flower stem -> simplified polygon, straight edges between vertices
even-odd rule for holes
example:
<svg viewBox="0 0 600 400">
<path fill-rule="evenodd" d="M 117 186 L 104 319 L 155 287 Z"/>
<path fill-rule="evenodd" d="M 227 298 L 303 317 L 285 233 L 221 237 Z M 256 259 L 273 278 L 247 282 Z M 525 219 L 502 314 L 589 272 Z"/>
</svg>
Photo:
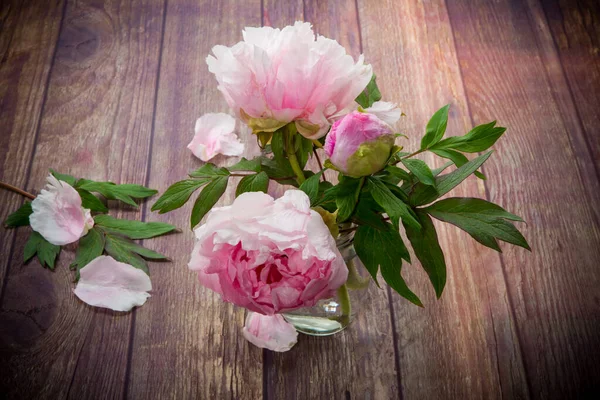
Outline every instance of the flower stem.
<svg viewBox="0 0 600 400">
<path fill-rule="evenodd" d="M 348 268 L 348 277 L 346 283 L 347 288 L 355 290 L 358 289 L 363 289 L 367 287 L 371 278 L 369 277 L 361 277 L 357 270 L 353 260 L 351 260 L 346 263 Z"/>
<path fill-rule="evenodd" d="M 289 162 L 292 169 L 296 175 L 296 180 L 300 186 L 306 179 L 298 161 L 294 148 L 294 135 L 297 133 L 291 131 L 288 124 L 286 127 L 285 134 L 286 154 Z"/>
<path fill-rule="evenodd" d="M 351 312 L 351 305 L 347 287 L 344 283 L 337 291 L 337 295 L 341 308 L 342 316 L 341 314 L 341 319 L 343 323 L 347 324 L 350 322 Z"/>
<path fill-rule="evenodd" d="M 36 196 L 30 193 L 11 185 L 3 182 L 0 182 L 0 187 L 14 192 L 20 194 L 33 200 Z"/>
<path fill-rule="evenodd" d="M 421 149 L 405 156 L 400 158 L 400 160 L 401 160 L 405 159 L 410 158 L 419 154 L 425 151 L 425 149 Z"/>
</svg>

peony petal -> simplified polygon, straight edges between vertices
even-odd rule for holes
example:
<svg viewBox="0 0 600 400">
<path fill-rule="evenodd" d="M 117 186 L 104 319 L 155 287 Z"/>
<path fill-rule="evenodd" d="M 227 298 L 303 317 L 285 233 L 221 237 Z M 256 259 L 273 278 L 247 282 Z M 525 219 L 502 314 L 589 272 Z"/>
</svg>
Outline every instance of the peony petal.
<svg viewBox="0 0 600 400">
<path fill-rule="evenodd" d="M 243 334 L 245 338 L 256 346 L 279 352 L 284 352 L 290 350 L 297 342 L 297 338 L 298 334 L 293 325 L 289 323 L 279 314 L 268 316 L 253 312 L 248 312 L 245 325 L 243 329 Z"/>
<path fill-rule="evenodd" d="M 393 125 L 400 119 L 401 115 L 401 111 L 395 103 L 379 101 L 377 101 L 370 107 L 364 110 L 364 111 L 368 113 L 373 114 L 383 121 L 389 125 Z"/>
<path fill-rule="evenodd" d="M 32 229 L 40 234 L 49 242 L 55 245 L 63 245 L 75 242 L 84 235 L 93 226 L 94 222 L 89 210 L 81 207 L 82 202 L 81 198 L 76 190 L 66 182 L 60 181 L 52 175 L 49 175 L 47 179 L 48 184 L 32 202 L 32 213 L 29 218 Z"/>
<path fill-rule="evenodd" d="M 153 289 L 148 275 L 141 270 L 130 265 L 117 261 L 109 256 L 99 256 L 80 270 L 80 278 L 74 291 L 75 295 L 84 302 L 93 306 L 107 308 L 117 311 L 129 311 L 135 306 L 142 306 L 150 295 L 146 292 Z"/>
<path fill-rule="evenodd" d="M 195 135 L 193 139 L 187 147 L 190 149 L 195 156 L 206 162 L 218 154 L 230 156 L 238 156 L 242 154 L 244 150 L 244 145 L 234 133 L 236 122 L 235 118 L 227 114 L 221 113 L 208 113 L 199 118 L 196 122 L 195 127 Z"/>
</svg>

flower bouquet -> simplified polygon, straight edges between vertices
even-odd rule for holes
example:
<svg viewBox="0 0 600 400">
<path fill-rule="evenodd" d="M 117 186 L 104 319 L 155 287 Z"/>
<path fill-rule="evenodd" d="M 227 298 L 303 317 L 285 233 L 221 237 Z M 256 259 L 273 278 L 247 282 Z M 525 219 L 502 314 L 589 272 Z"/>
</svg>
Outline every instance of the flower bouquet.
<svg viewBox="0 0 600 400">
<path fill-rule="evenodd" d="M 152 211 L 167 213 L 184 205 L 194 192 L 202 188 L 194 203 L 190 221 L 197 240 L 188 267 L 197 273 L 202 285 L 220 294 L 224 300 L 249 310 L 243 335 L 254 344 L 277 351 L 289 350 L 297 341 L 297 331 L 315 334 L 331 334 L 344 328 L 352 318 L 351 292 L 364 289 L 372 278 L 376 283 L 379 275 L 392 289 L 414 304 L 423 306 L 401 276 L 402 263 L 411 261 L 408 244 L 429 277 L 439 299 L 446 283 L 446 266 L 431 217 L 463 229 L 480 243 L 500 252 L 499 240 L 529 249 L 526 240 L 510 221 L 523 221 L 497 205 L 478 198 L 442 197 L 472 174 L 485 178 L 478 170 L 492 153 L 487 151 L 506 131 L 494 122 L 477 126 L 463 136 L 444 137 L 448 118 L 448 105 L 438 110 L 428 122 L 419 148 L 406 152 L 402 146 L 403 136 L 394 129 L 402 114 L 395 104 L 383 102 L 371 66 L 365 63 L 362 55 L 356 62 L 336 41 L 314 34 L 309 23 L 298 22 L 281 30 L 268 27 L 244 29 L 243 40 L 231 47 L 215 46 L 206 61 L 233 115 L 218 113 L 199 117 L 189 149 L 204 162 L 219 154 L 238 156 L 245 150 L 235 133 L 254 136 L 262 150 L 261 155 L 224 167 L 209 163 L 190 173 L 189 178 L 172 184 L 153 206 Z M 236 198 L 230 206 L 214 207 L 230 182 L 237 180 Z M 414 156 L 427 151 L 450 161 L 435 170 Z M 274 185 L 284 185 L 285 193 L 276 199 L 272 196 Z M 325 170 L 334 171 L 336 180 L 326 179 Z M 464 153 L 484 153 L 469 160 Z M 454 165 L 453 172 L 443 172 Z"/>
</svg>

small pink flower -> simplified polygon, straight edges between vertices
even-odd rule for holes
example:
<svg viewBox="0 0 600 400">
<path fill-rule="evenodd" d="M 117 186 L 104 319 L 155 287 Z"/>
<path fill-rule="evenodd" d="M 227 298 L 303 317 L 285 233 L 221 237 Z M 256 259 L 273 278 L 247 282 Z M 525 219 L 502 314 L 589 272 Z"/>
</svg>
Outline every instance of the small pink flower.
<svg viewBox="0 0 600 400">
<path fill-rule="evenodd" d="M 382 121 L 373 114 L 355 111 L 335 122 L 326 138 L 324 149 L 332 164 L 343 173 L 352 177 L 358 177 L 370 175 L 382 169 L 390 156 L 395 137 L 389 125 Z"/>
<path fill-rule="evenodd" d="M 271 316 L 263 315 L 259 313 L 252 312 L 248 312 L 243 330 L 243 334 L 245 338 L 256 346 L 279 352 L 284 352 L 290 350 L 297 342 L 297 338 L 298 334 L 293 325 L 287 322 L 282 315 L 276 314 Z"/>
<path fill-rule="evenodd" d="M 391 126 L 392 126 L 400 119 L 401 115 L 401 111 L 395 103 L 380 101 L 376 101 L 378 102 L 373 103 L 371 107 L 365 109 L 364 111 L 367 113 L 373 114 L 381 120 Z"/>
<path fill-rule="evenodd" d="M 191 150 L 194 155 L 203 161 L 207 162 L 217 154 L 222 154 L 228 156 L 238 156 L 242 154 L 244 150 L 244 146 L 235 134 L 236 119 L 231 116 L 223 113 L 208 113 L 199 118 L 196 122 L 195 127 L 195 135 L 193 139 L 187 147 Z"/>
<path fill-rule="evenodd" d="M 107 308 L 117 311 L 130 311 L 133 307 L 143 305 L 150 296 L 147 292 L 153 289 L 148 275 L 141 270 L 125 263 L 119 262 L 109 256 L 99 256 L 80 270 L 80 278 L 74 291 L 75 295 L 84 302 L 92 306 Z"/>
<path fill-rule="evenodd" d="M 287 190 L 282 198 L 275 200 L 269 195 L 259 192 L 251 192 L 240 195 L 231 206 L 215 208 L 209 213 L 205 224 L 195 229 L 196 241 L 188 268 L 198 272 L 200 284 L 220 294 L 224 300 L 263 314 L 270 315 L 313 305 L 320 299 L 331 297 L 346 280 L 348 272 L 345 264 L 327 227 L 318 213 L 310 209 L 310 201 L 304 192 L 297 190 Z"/>
<path fill-rule="evenodd" d="M 288 26 L 280 30 L 269 27 L 254 28 L 248 26 L 243 33 L 243 41 L 231 47 L 217 45 L 212 49 L 213 55 L 207 56 L 207 64 L 219 83 L 219 88 L 232 110 L 245 122 L 247 118 L 266 119 L 277 130 L 277 122 L 281 122 L 280 127 L 294 120 L 301 135 L 314 139 L 324 136 L 335 117 L 344 114 L 355 107 L 354 100 L 364 89 L 372 77 L 371 65 L 365 65 L 362 54 L 356 62 L 337 41 L 320 36 L 316 37 L 309 23 L 297 22 L 292 26 Z"/>
<path fill-rule="evenodd" d="M 32 202 L 32 206 L 33 212 L 30 216 L 30 224 L 33 230 L 39 233 L 49 242 L 55 245 L 63 245 L 75 242 L 87 233 L 93 226 L 94 222 L 89 209 L 82 208 L 82 201 L 80 196 L 76 190 L 66 182 L 59 180 L 50 174 L 47 179 L 48 184 Z"/>
</svg>

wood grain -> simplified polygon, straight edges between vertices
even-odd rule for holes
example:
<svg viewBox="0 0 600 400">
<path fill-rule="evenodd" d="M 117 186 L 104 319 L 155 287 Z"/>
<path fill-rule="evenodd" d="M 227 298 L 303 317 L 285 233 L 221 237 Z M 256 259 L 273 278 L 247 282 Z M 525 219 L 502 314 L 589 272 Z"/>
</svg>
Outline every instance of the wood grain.
<svg viewBox="0 0 600 400">
<path fill-rule="evenodd" d="M 528 398 L 527 386 L 500 260 L 496 253 L 477 244 L 469 236 L 453 227 L 436 224 L 441 245 L 445 252 L 448 269 L 448 281 L 442 299 L 437 302 L 428 279 L 416 261 L 404 267 L 403 275 L 425 303 L 426 309 L 416 307 L 394 294 L 393 305 L 398 340 L 399 370 L 403 396 L 407 398 Z M 359 14 L 366 57 L 374 66 L 384 98 L 399 103 L 407 116 L 400 121 L 400 130 L 412 139 L 401 143 L 410 151 L 417 149 L 428 118 L 439 108 L 448 103 L 452 106 L 447 130 L 449 135 L 463 134 L 472 127 L 455 52 L 451 28 L 444 2 L 402 3 L 389 1 L 379 3 L 359 2 Z M 482 182 L 472 177 L 450 194 L 456 196 L 485 197 L 485 189 Z M 512 202 L 508 199 L 499 203 L 510 208 Z M 433 161 L 433 156 L 427 155 L 424 160 Z M 380 26 L 388 27 L 384 35 Z"/>
<path fill-rule="evenodd" d="M 520 338 L 532 396 L 536 398 L 582 398 L 597 392 L 600 373 L 598 361 L 600 315 L 598 291 L 600 276 L 599 229 L 588 201 L 571 144 L 548 80 L 526 5 L 509 1 L 487 2 L 450 1 L 448 5 L 456 38 L 456 44 L 471 112 L 476 124 L 496 117 L 511 129 L 496 146 L 500 155 L 487 164 L 486 171 L 490 177 L 500 177 L 489 188 L 490 199 L 501 204 L 512 204 L 512 209 L 529 221 L 525 233 L 534 251 L 530 254 L 512 247 L 506 247 L 502 257 Z"/>
<path fill-rule="evenodd" d="M 50 167 L 63 172 L 95 179 L 144 184 L 151 137 L 151 128 L 160 44 L 163 1 L 116 1 L 99 4 L 93 1 L 68 3 L 51 77 L 28 187 L 41 188 Z M 74 274 L 67 268 L 73 254 L 73 245 L 63 250 L 55 272 L 41 270 L 36 261 L 22 266 L 22 252 L 27 233 L 24 228 L 18 234 L 0 314 L 3 344 L 2 363 L 12 374 L 2 374 L 2 388 L 10 397 L 35 398 L 93 397 L 101 392 L 108 398 L 121 396 L 124 391 L 131 322 L 131 314 L 121 314 L 84 306 L 71 292 Z M 128 209 L 118 213 L 138 220 L 141 216 L 140 211 Z"/>
<path fill-rule="evenodd" d="M 193 244 L 193 235 L 189 228 L 191 201 L 187 206 L 164 216 L 153 214 L 149 218 L 170 222 L 182 228 L 182 233 L 154 240 L 157 249 L 173 258 L 171 263 L 163 265 L 152 274 L 154 291 L 151 300 L 136 312 L 128 395 L 133 398 L 211 398 L 256 399 L 262 396 L 262 351 L 248 343 L 241 335 L 245 311 L 222 302 L 218 295 L 200 286 L 196 277 L 187 267 Z M 188 172 L 199 167 L 202 163 L 185 148 L 192 138 L 195 119 L 208 112 L 227 112 L 226 103 L 219 91 L 214 76 L 208 72 L 205 58 L 215 44 L 232 45 L 241 39 L 241 31 L 243 26 L 260 26 L 260 1 L 202 1 L 172 0 L 168 2 L 156 113 L 154 142 L 152 154 L 150 185 L 163 191 L 174 182 L 185 178 Z M 231 184 L 219 204 L 230 204 L 234 197 L 235 186 Z M 213 159 L 217 164 L 234 163 L 231 158 L 220 157 Z"/>
<path fill-rule="evenodd" d="M 0 161 L 0 180 L 25 189 L 30 168 L 50 71 L 64 9 L 63 1 L 53 1 L 43 4 L 39 2 L 23 4 L 19 1 L 9 1 L 1 3 L 0 12 Z M 0 228 L 0 300 L 5 284 L 5 278 L 16 231 Z M 2 190 L 0 194 L 0 221 L 4 221 L 8 215 L 20 207 L 23 203 L 24 198 L 16 194 Z"/>
</svg>

